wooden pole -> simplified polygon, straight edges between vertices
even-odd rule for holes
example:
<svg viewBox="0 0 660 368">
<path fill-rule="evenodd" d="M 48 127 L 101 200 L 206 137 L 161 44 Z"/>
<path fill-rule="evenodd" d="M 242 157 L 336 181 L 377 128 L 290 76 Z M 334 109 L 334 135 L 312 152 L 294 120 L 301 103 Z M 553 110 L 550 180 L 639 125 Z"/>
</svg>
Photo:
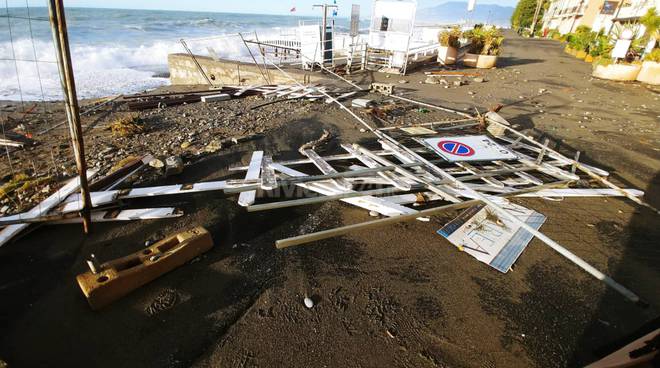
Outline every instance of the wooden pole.
<svg viewBox="0 0 660 368">
<path fill-rule="evenodd" d="M 543 0 L 537 0 L 537 6 L 535 10 L 531 27 L 531 36 L 533 39 L 534 35 L 535 29 L 538 19 L 538 15 L 539 17 L 541 7 L 543 3 Z"/>
<path fill-rule="evenodd" d="M 80 119 L 80 114 L 76 91 L 75 82 L 68 39 L 67 27 L 66 23 L 64 7 L 62 0 L 48 0 L 51 29 L 56 49 L 58 66 L 63 92 L 72 143 L 73 150 L 80 179 L 80 183 L 82 202 L 82 208 L 81 212 L 83 219 L 83 225 L 84 231 L 87 235 L 91 230 L 91 200 L 89 192 L 88 179 L 86 174 L 87 168 L 85 158 L 83 134 Z"/>
</svg>

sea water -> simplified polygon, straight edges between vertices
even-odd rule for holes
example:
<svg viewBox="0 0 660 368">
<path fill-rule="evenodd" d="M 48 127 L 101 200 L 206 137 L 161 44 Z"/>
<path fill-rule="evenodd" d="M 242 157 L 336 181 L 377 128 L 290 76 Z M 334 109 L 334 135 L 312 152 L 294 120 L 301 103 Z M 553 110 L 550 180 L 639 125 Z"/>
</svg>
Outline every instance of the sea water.
<svg viewBox="0 0 660 368">
<path fill-rule="evenodd" d="M 305 17 L 244 14 L 144 10 L 66 8 L 66 17 L 77 90 L 79 98 L 93 98 L 140 91 L 168 84 L 167 71 L 167 54 L 186 52 L 179 40 L 183 38 L 194 53 L 207 55 L 209 46 L 221 57 L 248 61 L 249 53 L 238 36 L 239 31 L 250 37 L 256 31 L 260 40 L 291 34 L 299 22 L 318 22 L 319 18 Z M 62 96 L 48 16 L 47 8 L 29 7 L 9 7 L 0 7 L 0 100 L 58 100 Z M 336 31 L 345 31 L 349 20 L 337 18 Z"/>
</svg>

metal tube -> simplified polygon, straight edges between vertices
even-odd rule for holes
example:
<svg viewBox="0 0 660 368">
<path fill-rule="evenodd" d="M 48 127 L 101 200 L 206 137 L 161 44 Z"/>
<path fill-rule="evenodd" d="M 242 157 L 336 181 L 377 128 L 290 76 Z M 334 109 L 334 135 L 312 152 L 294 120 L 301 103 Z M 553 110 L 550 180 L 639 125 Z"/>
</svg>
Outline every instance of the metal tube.
<svg viewBox="0 0 660 368">
<path fill-rule="evenodd" d="M 353 224 L 309 234 L 301 235 L 276 241 L 276 248 L 281 249 L 298 245 L 306 244 L 311 242 L 330 238 L 347 234 L 354 231 L 380 226 L 415 220 L 416 218 L 434 215 L 439 213 L 466 208 L 481 203 L 476 199 L 423 210 L 416 213 L 403 215 Z M 532 192 L 557 186 L 562 186 L 567 184 L 567 182 L 559 182 L 517 191 L 501 195 L 498 197 L 509 197 L 525 193 Z"/>
<path fill-rule="evenodd" d="M 201 75 L 202 75 L 209 85 L 213 86 L 212 82 L 206 74 L 193 53 L 192 52 L 187 45 L 184 39 L 180 39 L 180 43 L 182 44 L 184 48 L 192 59 Z"/>
<path fill-rule="evenodd" d="M 270 82 L 262 70 L 259 64 L 253 54 L 247 43 L 241 33 L 237 33 L 243 42 L 249 53 L 256 67 L 257 67 L 267 84 L 270 84 Z M 264 57 L 265 59 L 265 54 Z"/>
<path fill-rule="evenodd" d="M 276 202 L 247 206 L 247 212 L 253 212 L 298 206 L 322 203 L 329 201 L 350 198 L 376 195 L 393 194 L 405 191 L 397 188 L 382 188 L 380 189 L 376 189 L 364 191 L 355 191 L 337 194 L 335 195 L 328 195 L 310 198 L 305 198 L 292 200 L 281 202 Z"/>
<path fill-rule="evenodd" d="M 91 209 L 92 205 L 89 190 L 88 179 L 86 174 L 87 168 L 85 158 L 83 134 L 81 124 L 74 76 L 69 45 L 63 0 L 48 0 L 51 29 L 56 47 L 57 51 L 57 58 L 66 109 L 70 130 L 73 150 L 80 179 L 80 183 L 82 202 L 83 206 L 81 211 L 83 219 L 83 227 L 86 234 L 91 231 Z"/>
<path fill-rule="evenodd" d="M 545 147 L 546 151 L 562 158 L 573 165 L 579 170 L 608 187 L 618 191 L 623 195 L 636 203 L 649 208 L 660 215 L 660 211 L 644 201 L 634 196 L 607 180 L 576 160 L 568 159 L 560 153 L 548 147 Z M 487 118 L 490 123 L 496 124 L 502 127 L 506 130 L 518 136 L 534 145 L 543 149 L 543 145 L 530 137 L 523 134 L 512 128 L 493 119 Z"/>
</svg>

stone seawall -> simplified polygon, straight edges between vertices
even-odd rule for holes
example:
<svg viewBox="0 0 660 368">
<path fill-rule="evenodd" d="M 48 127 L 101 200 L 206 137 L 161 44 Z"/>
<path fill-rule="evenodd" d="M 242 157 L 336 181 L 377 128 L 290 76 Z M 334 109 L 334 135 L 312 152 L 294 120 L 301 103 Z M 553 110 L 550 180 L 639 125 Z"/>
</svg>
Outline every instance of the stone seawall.
<svg viewBox="0 0 660 368">
<path fill-rule="evenodd" d="M 264 69 L 262 64 L 259 69 L 254 63 L 246 63 L 221 59 L 215 60 L 209 57 L 195 55 L 195 57 L 208 77 L 212 80 L 214 84 L 223 85 L 234 85 L 245 84 L 249 85 L 268 84 L 262 75 Z M 206 79 L 202 76 L 190 55 L 186 54 L 170 54 L 168 57 L 168 65 L 171 83 L 177 85 L 207 84 Z M 301 83 L 307 83 L 319 81 L 323 76 L 319 73 L 306 72 L 299 69 L 285 69 L 287 73 Z M 266 70 L 266 74 L 270 80 L 271 84 L 292 84 L 291 80 L 285 76 L 277 69 L 271 67 Z"/>
</svg>

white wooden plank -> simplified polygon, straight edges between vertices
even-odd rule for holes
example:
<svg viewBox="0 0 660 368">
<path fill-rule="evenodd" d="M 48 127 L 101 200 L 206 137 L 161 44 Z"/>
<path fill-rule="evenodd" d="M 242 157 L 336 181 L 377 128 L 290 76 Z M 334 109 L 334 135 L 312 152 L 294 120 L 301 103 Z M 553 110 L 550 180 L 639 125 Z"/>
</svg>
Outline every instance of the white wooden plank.
<svg viewBox="0 0 660 368">
<path fill-rule="evenodd" d="M 253 86 L 255 85 L 250 85 L 244 87 L 235 93 L 234 94 L 235 98 L 236 97 L 240 96 L 247 91 L 254 89 L 259 87 L 259 85 Z"/>
<path fill-rule="evenodd" d="M 280 93 L 280 92 L 288 90 L 292 88 L 292 86 L 290 85 L 285 85 L 281 86 L 278 86 L 276 89 L 263 93 L 264 98 L 265 97 L 270 97 L 271 95 Z"/>
<path fill-rule="evenodd" d="M 112 211 L 101 211 L 92 213 L 92 222 L 96 223 L 107 222 L 130 221 L 140 220 L 161 219 L 181 217 L 184 213 L 173 207 L 167 207 L 165 208 L 126 209 L 114 214 Z M 60 220 L 49 222 L 49 224 L 69 224 L 82 222 L 82 218 L 76 218 Z"/>
<path fill-rule="evenodd" d="M 390 217 L 406 214 L 416 213 L 418 211 L 400 205 L 391 203 L 388 201 L 378 197 L 368 196 L 362 197 L 341 199 L 341 201 Z M 296 186 L 325 195 L 331 195 L 349 192 L 330 183 L 324 183 L 314 182 L 312 183 L 297 183 Z M 307 174 L 298 171 L 279 164 L 274 163 L 272 166 L 275 170 L 292 177 L 296 177 L 307 176 Z"/>
<path fill-rule="evenodd" d="M 252 155 L 248 169 L 245 178 L 246 180 L 253 179 L 258 179 L 260 176 L 261 169 L 263 157 L 263 151 L 255 151 Z M 256 198 L 256 190 L 243 192 L 239 195 L 238 204 L 244 207 L 246 207 L 254 203 Z"/>
<path fill-rule="evenodd" d="M 333 174 L 337 172 L 330 164 L 321 157 L 312 149 L 305 149 L 302 153 L 309 158 L 316 167 L 324 174 Z M 340 187 L 348 190 L 353 189 L 351 185 L 348 181 L 343 178 L 337 178 L 332 180 L 336 185 Z"/>
<path fill-rule="evenodd" d="M 305 87 L 296 86 L 294 87 L 289 88 L 291 89 L 281 91 L 277 93 L 277 97 L 283 97 L 295 92 L 305 89 Z"/>
<path fill-rule="evenodd" d="M 114 190 L 115 191 L 94 192 L 90 193 L 92 203 L 92 207 L 97 207 L 114 202 L 116 198 L 120 191 Z M 63 206 L 60 211 L 64 213 L 71 212 L 80 211 L 83 206 L 82 201 L 82 197 L 79 193 L 75 193 L 66 198 Z"/>
<path fill-rule="evenodd" d="M 382 165 L 376 161 L 360 152 L 359 150 L 351 146 L 342 143 L 341 147 L 369 168 L 375 168 L 382 167 Z M 377 174 L 389 182 L 389 184 L 394 186 L 402 190 L 410 190 L 411 186 L 396 175 L 391 172 L 380 172 Z"/>
<path fill-rule="evenodd" d="M 426 175 L 423 176 L 418 174 L 416 175 L 409 171 L 400 167 L 395 170 L 404 176 L 423 184 L 430 190 L 445 197 L 447 201 L 456 202 L 460 202 L 456 196 L 453 189 L 446 186 L 439 187 L 432 182 L 440 180 L 425 170 L 418 171 Z M 384 165 L 389 166 L 395 165 L 384 157 L 378 156 L 363 148 L 358 146 L 361 152 Z M 418 162 L 416 159 L 410 160 L 408 156 L 401 153 L 393 151 L 394 155 L 401 161 L 405 163 L 411 163 Z"/>
<path fill-rule="evenodd" d="M 350 97 L 356 94 L 357 93 L 356 91 L 352 91 L 352 92 L 345 93 L 335 98 L 338 101 L 340 101 Z M 328 97 L 325 101 L 326 104 L 329 104 L 334 102 L 333 99 L 329 98 Z"/>
<path fill-rule="evenodd" d="M 514 174 L 519 177 L 532 184 L 538 185 L 542 185 L 543 181 L 525 172 L 515 172 Z M 494 161 L 494 163 L 508 169 L 514 168 L 511 165 L 503 161 Z"/>
<path fill-rule="evenodd" d="M 463 168 L 471 174 L 479 174 L 482 172 L 470 164 L 466 162 L 455 162 L 456 165 L 462 168 Z M 488 178 L 484 177 L 486 178 L 481 178 L 484 182 L 490 185 L 501 188 L 504 188 L 505 186 L 502 182 L 494 178 Z"/>
<path fill-rule="evenodd" d="M 80 178 L 74 178 L 67 183 L 63 187 L 26 213 L 26 215 L 33 218 L 47 214 L 51 209 L 59 204 L 63 200 L 78 189 L 80 185 Z M 16 225 L 9 225 L 0 231 L 0 246 L 5 244 L 30 225 L 26 224 L 18 224 Z M 97 174 L 97 170 L 88 170 L 86 174 L 88 179 L 92 179 Z"/>
</svg>

